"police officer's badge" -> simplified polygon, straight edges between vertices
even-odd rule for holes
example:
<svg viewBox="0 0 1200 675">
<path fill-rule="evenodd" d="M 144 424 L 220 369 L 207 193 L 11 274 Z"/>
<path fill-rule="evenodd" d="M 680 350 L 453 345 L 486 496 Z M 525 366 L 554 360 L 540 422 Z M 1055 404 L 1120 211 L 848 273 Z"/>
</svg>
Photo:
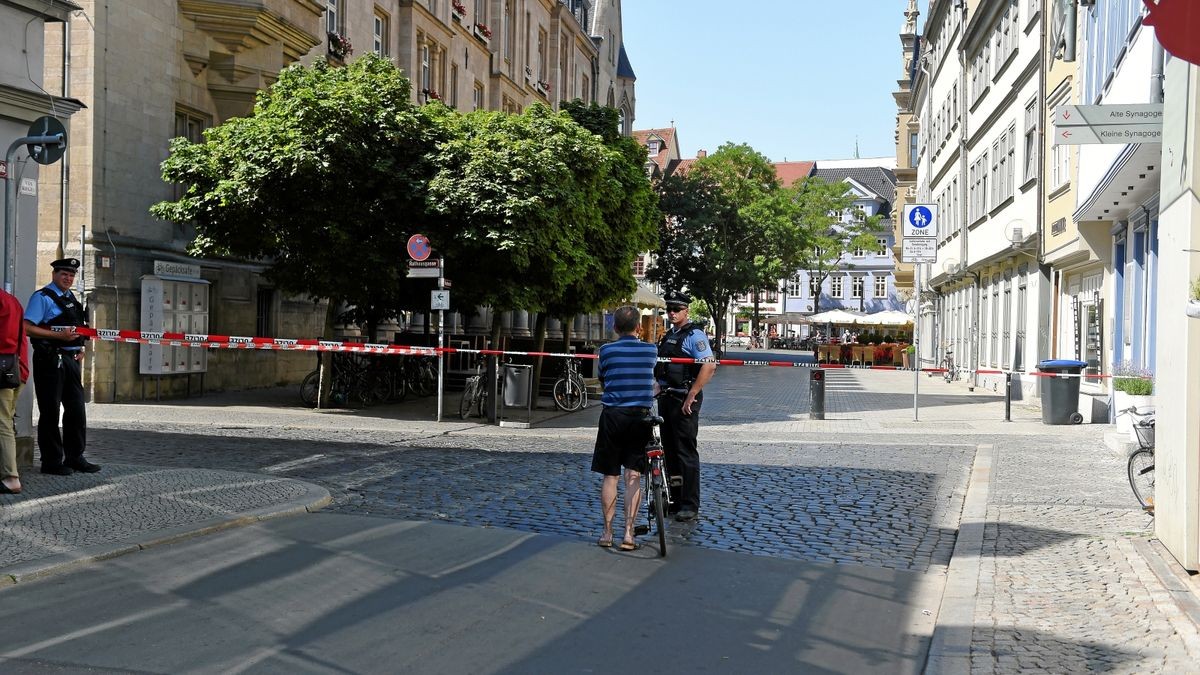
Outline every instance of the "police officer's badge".
<svg viewBox="0 0 1200 675">
<path fill-rule="evenodd" d="M 701 340 L 696 343 L 697 350 L 702 352 L 707 350 L 708 346 L 705 340 Z"/>
</svg>

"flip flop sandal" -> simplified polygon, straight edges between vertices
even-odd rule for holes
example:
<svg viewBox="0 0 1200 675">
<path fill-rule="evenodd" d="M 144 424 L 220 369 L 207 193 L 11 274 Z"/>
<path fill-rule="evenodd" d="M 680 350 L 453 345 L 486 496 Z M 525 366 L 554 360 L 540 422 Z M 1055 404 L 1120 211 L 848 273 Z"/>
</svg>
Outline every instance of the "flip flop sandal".
<svg viewBox="0 0 1200 675">
<path fill-rule="evenodd" d="M 640 544 L 636 542 L 622 542 L 618 548 L 622 551 L 634 551 L 640 549 Z"/>
<path fill-rule="evenodd" d="M 602 548 L 613 548 L 613 539 L 605 539 L 601 538 L 596 541 L 596 545 Z"/>
</svg>

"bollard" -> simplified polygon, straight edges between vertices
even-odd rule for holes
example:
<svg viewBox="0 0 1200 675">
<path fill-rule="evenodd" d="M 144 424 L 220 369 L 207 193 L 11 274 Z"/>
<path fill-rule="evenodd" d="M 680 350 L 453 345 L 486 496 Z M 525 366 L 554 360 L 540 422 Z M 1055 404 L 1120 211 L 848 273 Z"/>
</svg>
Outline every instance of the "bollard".
<svg viewBox="0 0 1200 675">
<path fill-rule="evenodd" d="M 1012 373 L 1006 373 L 1005 413 L 1005 421 L 1010 423 L 1011 419 L 1012 386 Z"/>
<path fill-rule="evenodd" d="M 811 371 L 810 382 L 810 396 L 811 400 L 810 415 L 811 420 L 825 420 L 825 375 L 823 369 L 817 368 Z"/>
</svg>

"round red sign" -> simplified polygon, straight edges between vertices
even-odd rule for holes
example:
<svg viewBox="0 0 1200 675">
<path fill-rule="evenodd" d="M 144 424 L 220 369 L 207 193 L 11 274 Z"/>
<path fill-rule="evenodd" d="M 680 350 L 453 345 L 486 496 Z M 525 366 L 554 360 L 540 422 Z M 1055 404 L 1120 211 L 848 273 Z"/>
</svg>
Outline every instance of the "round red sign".
<svg viewBox="0 0 1200 675">
<path fill-rule="evenodd" d="M 408 253 L 413 260 L 419 261 L 423 261 L 429 258 L 432 252 L 432 249 L 428 238 L 421 234 L 414 234 L 409 239 L 407 243 L 407 249 Z"/>
</svg>

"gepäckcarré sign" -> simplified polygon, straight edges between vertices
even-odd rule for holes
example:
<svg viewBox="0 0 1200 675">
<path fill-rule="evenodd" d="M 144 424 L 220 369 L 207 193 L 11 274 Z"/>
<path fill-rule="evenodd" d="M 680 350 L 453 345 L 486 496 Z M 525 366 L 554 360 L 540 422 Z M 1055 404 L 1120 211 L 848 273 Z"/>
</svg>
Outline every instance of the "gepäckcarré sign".
<svg viewBox="0 0 1200 675">
<path fill-rule="evenodd" d="M 903 209 L 903 238 L 906 240 L 910 238 L 937 238 L 937 222 L 938 208 L 936 204 L 906 204 Z"/>
</svg>

